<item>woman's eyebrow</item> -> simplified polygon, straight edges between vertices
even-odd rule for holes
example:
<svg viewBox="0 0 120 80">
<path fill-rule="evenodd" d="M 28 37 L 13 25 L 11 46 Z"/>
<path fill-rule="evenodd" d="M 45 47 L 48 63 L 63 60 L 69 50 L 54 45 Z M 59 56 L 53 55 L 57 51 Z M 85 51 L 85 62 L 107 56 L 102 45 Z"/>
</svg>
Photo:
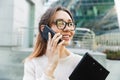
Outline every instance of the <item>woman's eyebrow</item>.
<svg viewBox="0 0 120 80">
<path fill-rule="evenodd" d="M 60 18 L 56 19 L 53 21 L 59 20 L 63 20 L 64 22 L 64 19 Z"/>
<path fill-rule="evenodd" d="M 69 22 L 70 22 L 74 21 L 71 19 L 65 20 L 61 18 L 56 19 L 54 20 L 61 20 Z"/>
</svg>

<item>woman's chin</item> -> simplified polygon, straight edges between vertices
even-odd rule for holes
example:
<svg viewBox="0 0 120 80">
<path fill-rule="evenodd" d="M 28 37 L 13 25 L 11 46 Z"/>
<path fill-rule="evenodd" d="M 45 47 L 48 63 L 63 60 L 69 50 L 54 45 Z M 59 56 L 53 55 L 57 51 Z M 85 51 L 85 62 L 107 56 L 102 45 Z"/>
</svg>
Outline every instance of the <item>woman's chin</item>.
<svg viewBox="0 0 120 80">
<path fill-rule="evenodd" d="M 67 46 L 71 43 L 69 41 L 65 41 L 63 44 L 65 46 Z"/>
</svg>

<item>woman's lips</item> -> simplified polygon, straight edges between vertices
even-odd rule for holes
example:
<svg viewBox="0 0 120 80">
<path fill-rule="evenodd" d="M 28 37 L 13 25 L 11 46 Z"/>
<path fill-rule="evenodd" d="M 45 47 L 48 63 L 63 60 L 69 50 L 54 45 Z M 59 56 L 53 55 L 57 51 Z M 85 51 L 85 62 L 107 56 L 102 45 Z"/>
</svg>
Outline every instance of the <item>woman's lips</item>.
<svg viewBox="0 0 120 80">
<path fill-rule="evenodd" d="M 70 36 L 68 35 L 63 35 L 62 38 L 63 40 L 68 41 L 70 38 Z"/>
</svg>

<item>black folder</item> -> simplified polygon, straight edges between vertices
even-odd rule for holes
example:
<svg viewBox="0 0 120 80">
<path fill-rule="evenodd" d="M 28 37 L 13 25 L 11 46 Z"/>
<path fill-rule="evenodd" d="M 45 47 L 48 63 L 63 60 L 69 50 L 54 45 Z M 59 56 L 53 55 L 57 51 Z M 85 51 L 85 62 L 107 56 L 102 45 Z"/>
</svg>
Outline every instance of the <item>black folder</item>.
<svg viewBox="0 0 120 80">
<path fill-rule="evenodd" d="M 78 64 L 69 77 L 69 80 L 105 80 L 108 75 L 110 72 L 104 67 L 96 60 L 88 53 L 86 53 L 83 57 Z"/>
</svg>

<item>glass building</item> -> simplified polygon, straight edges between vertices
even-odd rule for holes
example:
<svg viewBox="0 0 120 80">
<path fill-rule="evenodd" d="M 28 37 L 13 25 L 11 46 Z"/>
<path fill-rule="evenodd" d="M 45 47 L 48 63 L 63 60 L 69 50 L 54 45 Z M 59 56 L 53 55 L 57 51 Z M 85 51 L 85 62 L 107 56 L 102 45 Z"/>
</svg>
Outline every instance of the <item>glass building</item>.
<svg viewBox="0 0 120 80">
<path fill-rule="evenodd" d="M 112 31 L 116 29 L 118 30 L 119 27 L 118 24 L 116 12 L 114 6 L 114 0 L 66 0 L 68 1 L 64 0 L 60 0 L 58 1 L 51 6 L 60 5 L 61 5 L 70 9 L 74 16 L 75 22 L 77 27 L 78 27 L 88 28 L 92 30 L 97 34 L 95 35 L 99 35 L 107 32 L 112 30 Z"/>
<path fill-rule="evenodd" d="M 51 5 L 52 6 L 61 5 L 68 8 L 72 13 L 74 17 L 75 21 L 76 27 L 81 28 L 87 28 L 91 30 L 95 33 L 96 37 L 96 43 L 101 45 L 102 43 L 102 45 L 119 46 L 120 44 L 119 38 L 118 38 L 120 35 L 118 20 L 118 19 L 115 6 L 115 1 L 113 0 L 58 0 L 57 2 Z"/>
</svg>

